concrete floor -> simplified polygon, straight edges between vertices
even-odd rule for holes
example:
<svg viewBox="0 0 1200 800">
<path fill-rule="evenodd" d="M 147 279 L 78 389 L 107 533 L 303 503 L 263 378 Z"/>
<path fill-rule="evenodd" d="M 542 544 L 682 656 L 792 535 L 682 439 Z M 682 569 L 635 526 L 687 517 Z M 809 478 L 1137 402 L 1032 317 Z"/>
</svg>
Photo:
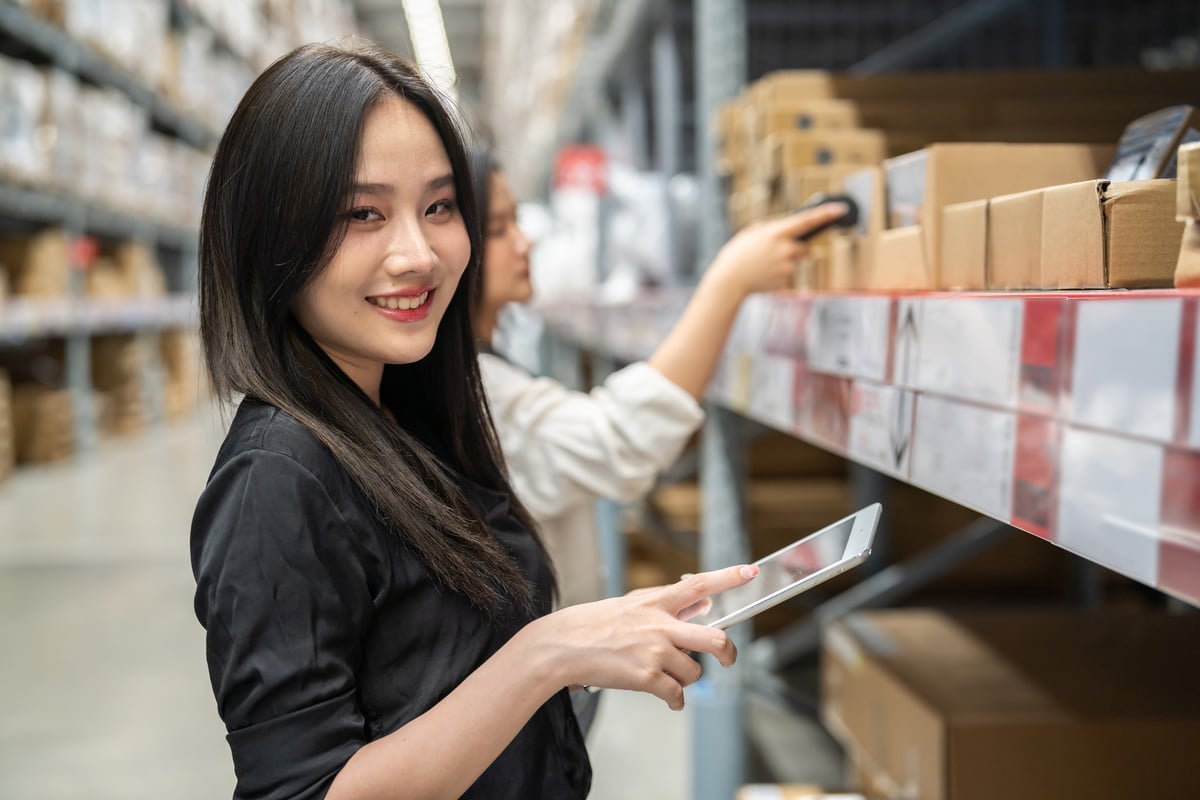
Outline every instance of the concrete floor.
<svg viewBox="0 0 1200 800">
<path fill-rule="evenodd" d="M 7 800 L 195 800 L 230 796 L 233 785 L 231 762 L 208 684 L 202 631 L 192 612 L 193 583 L 187 555 L 188 529 L 195 500 L 204 483 L 222 433 L 222 419 L 216 411 L 206 411 L 185 422 L 156 427 L 143 436 L 105 443 L 92 453 L 62 465 L 21 470 L 0 492 L 0 798 Z M 673 713 L 652 696 L 608 692 L 589 740 L 595 776 L 592 800 L 639 797 L 680 800 L 690 797 L 689 712 Z M 838 754 L 815 725 L 751 707 L 751 727 L 757 751 L 755 776 L 830 784 L 839 780 Z"/>
</svg>

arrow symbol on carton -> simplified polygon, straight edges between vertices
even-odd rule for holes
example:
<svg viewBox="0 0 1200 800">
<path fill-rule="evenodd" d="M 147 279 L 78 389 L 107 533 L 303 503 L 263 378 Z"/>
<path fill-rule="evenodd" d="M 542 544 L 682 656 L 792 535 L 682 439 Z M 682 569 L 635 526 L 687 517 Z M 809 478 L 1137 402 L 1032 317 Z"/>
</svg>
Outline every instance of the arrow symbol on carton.
<svg viewBox="0 0 1200 800">
<path fill-rule="evenodd" d="M 896 404 L 896 417 L 894 426 L 890 433 L 890 438 L 895 469 L 899 471 L 910 443 L 911 435 L 907 423 L 911 418 L 911 413 L 908 409 L 911 399 L 911 393 L 900 391 Z"/>
<path fill-rule="evenodd" d="M 897 330 L 896 347 L 898 369 L 901 374 L 897 376 L 897 383 L 905 386 L 909 385 L 910 374 L 910 363 L 916 350 L 919 336 L 915 316 L 915 303 L 910 302 L 906 304 L 904 314 Z"/>
</svg>

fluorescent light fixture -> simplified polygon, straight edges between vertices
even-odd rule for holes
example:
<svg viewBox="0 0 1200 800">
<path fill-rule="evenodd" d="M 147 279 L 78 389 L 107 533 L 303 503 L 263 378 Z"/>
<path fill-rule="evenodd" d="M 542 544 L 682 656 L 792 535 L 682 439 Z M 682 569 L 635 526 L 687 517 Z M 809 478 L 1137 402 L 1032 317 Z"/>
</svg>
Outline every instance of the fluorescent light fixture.
<svg viewBox="0 0 1200 800">
<path fill-rule="evenodd" d="M 439 0 L 401 0 L 409 30 L 410 37 L 418 64 L 431 81 L 452 97 L 456 97 L 457 76 L 452 59 Z"/>
</svg>

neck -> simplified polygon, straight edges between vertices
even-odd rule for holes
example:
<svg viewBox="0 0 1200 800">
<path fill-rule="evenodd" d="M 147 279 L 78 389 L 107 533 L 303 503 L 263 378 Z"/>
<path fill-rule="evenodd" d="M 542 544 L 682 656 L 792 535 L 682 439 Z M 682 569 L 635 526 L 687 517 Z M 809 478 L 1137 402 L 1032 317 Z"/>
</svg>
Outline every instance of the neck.
<svg viewBox="0 0 1200 800">
<path fill-rule="evenodd" d="M 490 346 L 493 342 L 498 320 L 499 309 L 482 309 L 477 316 L 475 324 L 475 333 L 478 340 L 487 344 Z"/>
</svg>

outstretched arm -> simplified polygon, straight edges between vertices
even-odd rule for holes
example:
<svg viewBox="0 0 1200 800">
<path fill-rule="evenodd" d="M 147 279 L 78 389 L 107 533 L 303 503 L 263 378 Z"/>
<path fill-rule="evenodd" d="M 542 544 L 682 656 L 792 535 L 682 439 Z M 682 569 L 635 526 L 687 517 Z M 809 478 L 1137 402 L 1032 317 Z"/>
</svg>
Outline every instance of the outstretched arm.
<svg viewBox="0 0 1200 800">
<path fill-rule="evenodd" d="M 647 363 L 698 400 L 702 398 L 711 379 L 742 302 L 750 294 L 784 288 L 790 285 L 797 261 L 808 253 L 808 245 L 796 237 L 826 222 L 840 217 L 847 211 L 843 203 L 830 203 L 780 219 L 755 225 L 740 231 L 721 249 L 701 279 L 681 318 Z"/>
</svg>

